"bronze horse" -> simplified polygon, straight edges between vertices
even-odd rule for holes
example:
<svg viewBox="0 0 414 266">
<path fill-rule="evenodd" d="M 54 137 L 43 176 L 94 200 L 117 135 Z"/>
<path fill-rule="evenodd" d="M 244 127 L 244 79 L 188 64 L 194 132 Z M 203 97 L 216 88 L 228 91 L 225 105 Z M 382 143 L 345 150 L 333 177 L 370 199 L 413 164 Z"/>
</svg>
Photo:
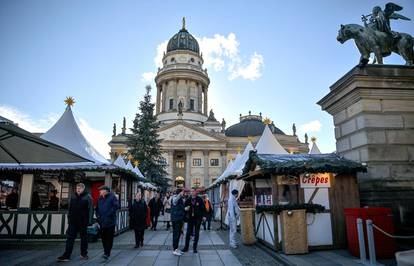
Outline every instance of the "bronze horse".
<svg viewBox="0 0 414 266">
<path fill-rule="evenodd" d="M 398 33 L 399 37 L 395 38 L 391 35 L 380 31 L 375 30 L 370 27 L 366 27 L 356 24 L 345 24 L 347 25 L 342 25 L 338 33 L 337 40 L 342 44 L 350 39 L 354 39 L 356 45 L 361 55 L 359 64 L 363 66 L 367 64 L 371 53 L 375 55 L 374 63 L 383 64 L 383 57 L 389 56 L 393 52 L 399 54 L 406 61 L 406 65 L 413 65 L 414 61 L 414 48 L 413 50 L 414 42 L 413 37 L 405 33 Z"/>
</svg>

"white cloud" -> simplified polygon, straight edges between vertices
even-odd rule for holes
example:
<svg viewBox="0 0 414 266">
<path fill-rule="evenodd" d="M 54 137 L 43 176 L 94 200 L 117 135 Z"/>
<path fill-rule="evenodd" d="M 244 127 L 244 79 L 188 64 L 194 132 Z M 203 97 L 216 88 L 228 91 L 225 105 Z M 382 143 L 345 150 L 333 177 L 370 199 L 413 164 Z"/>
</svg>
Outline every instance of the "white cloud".
<svg viewBox="0 0 414 266">
<path fill-rule="evenodd" d="M 239 48 L 240 44 L 235 34 L 231 33 L 227 36 L 216 34 L 212 37 L 206 37 L 196 38 L 200 46 L 200 49 L 203 55 L 204 63 L 204 67 L 211 68 L 215 71 L 227 71 L 229 80 L 233 80 L 237 78 L 241 78 L 249 80 L 254 80 L 261 77 L 262 73 L 261 73 L 264 63 L 263 56 L 255 51 L 250 57 L 250 62 L 246 63 L 243 59 L 247 56 L 241 54 Z M 167 46 L 168 39 L 157 46 L 157 53 L 154 59 L 156 67 L 162 67 L 162 59 Z M 143 73 L 143 81 L 144 79 L 144 73 L 148 77 L 151 72 Z"/>
<path fill-rule="evenodd" d="M 304 133 L 319 132 L 320 131 L 322 127 L 322 123 L 318 120 L 314 120 L 307 123 L 303 124 L 299 126 L 299 131 L 300 133 Z"/>
<path fill-rule="evenodd" d="M 30 132 L 35 133 L 43 133 L 52 127 L 55 122 L 59 119 L 60 115 L 53 113 L 49 114 L 44 117 L 40 119 L 34 119 L 29 115 L 13 107 L 4 105 L 0 105 L 0 115 L 18 124 L 18 126 Z M 90 144 L 91 143 L 94 148 L 106 158 L 108 158 L 109 154 L 110 148 L 108 144 L 109 137 L 102 132 L 98 130 L 91 127 L 84 119 L 80 118 L 78 121 L 78 125 L 81 131 Z"/>
<path fill-rule="evenodd" d="M 154 81 L 154 79 L 156 75 L 156 73 L 154 72 L 146 72 L 142 74 L 142 76 L 141 80 L 144 82 L 150 82 Z"/>
<path fill-rule="evenodd" d="M 0 115 L 18 124 L 18 126 L 30 132 L 37 133 L 44 132 L 54 124 L 58 119 L 57 114 L 52 113 L 40 119 L 35 120 L 29 115 L 13 107 L 5 105 L 0 105 Z"/>
</svg>

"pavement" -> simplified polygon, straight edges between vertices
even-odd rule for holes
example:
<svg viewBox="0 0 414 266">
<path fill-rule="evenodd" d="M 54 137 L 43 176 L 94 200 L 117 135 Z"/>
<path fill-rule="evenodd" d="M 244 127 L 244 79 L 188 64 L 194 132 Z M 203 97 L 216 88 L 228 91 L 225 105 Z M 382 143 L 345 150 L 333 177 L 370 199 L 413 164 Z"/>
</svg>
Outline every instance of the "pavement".
<svg viewBox="0 0 414 266">
<path fill-rule="evenodd" d="M 134 265 L 146 266 L 150 265 L 187 266 L 237 266 L 241 265 L 252 266 L 275 266 L 279 265 L 318 266 L 333 266 L 344 265 L 348 266 L 359 265 L 357 258 L 353 257 L 345 250 L 336 250 L 316 251 L 301 255 L 286 255 L 274 252 L 259 244 L 249 246 L 241 245 L 236 249 L 230 249 L 228 243 L 228 231 L 213 230 L 209 231 L 200 230 L 198 253 L 193 253 L 191 249 L 181 257 L 173 256 L 172 251 L 172 232 L 167 231 L 163 225 L 156 231 L 145 230 L 144 247 L 134 250 L 134 235 L 132 230 L 115 237 L 114 244 L 110 259 L 106 261 L 102 258 L 103 252 L 101 242 L 89 243 L 88 255 L 90 260 L 81 260 L 79 256 L 79 241 L 76 242 L 70 263 L 58 263 L 55 259 L 63 253 L 65 246 L 65 241 L 29 240 L 19 241 L 10 241 L 0 240 L 0 265 L 28 265 L 32 266 L 41 265 Z M 384 265 L 396 265 L 395 260 L 379 261 Z M 180 238 L 181 249 L 184 242 L 184 237 Z M 213 228 L 218 230 L 218 225 L 214 224 Z M 238 237 L 240 243 L 240 234 Z"/>
<path fill-rule="evenodd" d="M 272 265 L 280 265 L 269 255 L 255 247 L 246 247 L 242 245 L 237 252 L 229 248 L 227 239 L 228 237 L 228 231 L 218 231 L 214 230 L 208 231 L 201 230 L 199 242 L 198 253 L 193 253 L 191 249 L 181 257 L 174 256 L 172 253 L 172 232 L 166 230 L 163 225 L 159 230 L 155 231 L 146 230 L 144 240 L 144 247 L 138 249 L 134 249 L 134 235 L 132 230 L 115 237 L 114 244 L 110 259 L 106 261 L 102 258 L 103 252 L 101 242 L 89 243 L 88 253 L 89 259 L 85 261 L 80 259 L 79 241 L 76 242 L 70 262 L 60 263 L 55 259 L 63 253 L 65 245 L 64 241 L 32 241 L 28 240 L 17 242 L 4 243 L 4 240 L 0 241 L 0 265 L 76 265 L 137 265 L 144 266 L 149 265 L 156 266 L 154 265 L 213 266 L 228 265 L 232 266 L 247 265 L 259 265 L 263 266 Z M 254 260 L 255 254 L 260 256 L 261 260 Z M 184 236 L 180 240 L 181 249 L 184 242 Z"/>
</svg>

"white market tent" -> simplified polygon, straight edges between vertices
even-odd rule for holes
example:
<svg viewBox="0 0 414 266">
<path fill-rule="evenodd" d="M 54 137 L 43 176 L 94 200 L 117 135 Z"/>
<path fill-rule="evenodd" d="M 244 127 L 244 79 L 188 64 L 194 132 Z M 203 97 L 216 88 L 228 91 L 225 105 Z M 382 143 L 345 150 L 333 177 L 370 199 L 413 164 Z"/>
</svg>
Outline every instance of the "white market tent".
<svg viewBox="0 0 414 266">
<path fill-rule="evenodd" d="M 255 148 L 257 150 L 257 154 L 288 154 L 288 153 L 282 146 L 275 137 L 272 133 L 268 125 L 266 125 L 262 134 Z"/>
<path fill-rule="evenodd" d="M 235 162 L 231 170 L 230 172 L 229 170 L 229 175 L 232 176 L 232 175 L 239 176 L 241 175 L 245 164 L 249 158 L 250 151 L 253 150 L 254 150 L 254 148 L 251 142 L 249 141 L 240 157 L 238 159 L 236 158 Z"/>
<path fill-rule="evenodd" d="M 89 160 L 93 161 L 95 165 L 111 165 L 86 139 L 80 130 L 72 112 L 70 105 L 68 105 L 65 111 L 58 121 L 45 133 L 41 135 L 41 138 L 64 147 L 69 150 Z"/>
<path fill-rule="evenodd" d="M 113 164 L 119 167 L 127 169 L 126 166 L 125 162 L 121 155 L 119 155 L 116 160 L 115 160 Z"/>
<path fill-rule="evenodd" d="M 312 141 L 312 146 L 309 152 L 309 154 L 321 154 L 321 153 L 316 143 L 316 139 L 315 141 Z"/>
</svg>

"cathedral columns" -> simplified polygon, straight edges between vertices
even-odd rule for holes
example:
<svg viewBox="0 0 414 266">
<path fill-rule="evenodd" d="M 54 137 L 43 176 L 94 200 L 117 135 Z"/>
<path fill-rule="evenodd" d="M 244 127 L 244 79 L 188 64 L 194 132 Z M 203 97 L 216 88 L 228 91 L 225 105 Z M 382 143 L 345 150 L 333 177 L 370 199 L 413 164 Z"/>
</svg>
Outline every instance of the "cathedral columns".
<svg viewBox="0 0 414 266">
<path fill-rule="evenodd" d="M 173 182 L 173 185 L 175 181 L 175 177 L 173 172 L 174 162 L 174 150 L 168 150 L 168 174 L 170 175 Z"/>
<path fill-rule="evenodd" d="M 226 169 L 227 163 L 227 156 L 225 151 L 221 151 L 220 153 L 222 158 L 221 157 L 222 165 L 222 172 Z"/>
<path fill-rule="evenodd" d="M 156 114 L 159 114 L 160 113 L 161 105 L 160 98 L 161 100 L 161 94 L 162 90 L 160 86 L 157 86 L 157 92 L 156 107 Z"/>
<path fill-rule="evenodd" d="M 204 185 L 206 188 L 208 187 L 210 182 L 209 181 L 209 152 L 208 150 L 204 150 L 203 152 L 204 158 Z"/>
<path fill-rule="evenodd" d="M 208 100 L 207 94 L 207 90 L 208 89 L 204 88 L 204 102 L 203 100 L 204 108 L 204 115 L 208 116 L 207 115 L 208 111 L 207 108 L 208 110 L 208 104 L 207 100 Z"/>
<path fill-rule="evenodd" d="M 192 151 L 190 150 L 186 150 L 186 168 L 185 185 L 186 187 L 191 188 L 191 155 Z"/>
</svg>

